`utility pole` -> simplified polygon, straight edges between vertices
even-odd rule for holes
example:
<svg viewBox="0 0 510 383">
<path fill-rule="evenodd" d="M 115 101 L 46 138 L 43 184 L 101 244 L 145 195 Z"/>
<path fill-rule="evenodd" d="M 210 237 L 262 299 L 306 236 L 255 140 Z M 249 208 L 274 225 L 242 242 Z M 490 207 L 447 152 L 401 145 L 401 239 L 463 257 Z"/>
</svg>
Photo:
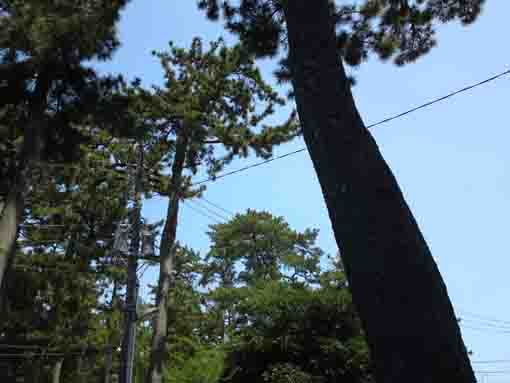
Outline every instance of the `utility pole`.
<svg viewBox="0 0 510 383">
<path fill-rule="evenodd" d="M 130 229 L 131 239 L 128 257 L 128 265 L 126 295 L 125 316 L 124 332 L 121 353 L 121 360 L 120 383 L 132 383 L 133 377 L 133 368 L 135 349 L 136 327 L 136 310 L 138 294 L 137 262 L 139 254 L 140 242 L 141 216 L 142 180 L 143 176 L 143 146 L 138 142 L 137 151 L 137 161 L 135 181 L 135 189 L 134 204 L 130 216 Z"/>
</svg>

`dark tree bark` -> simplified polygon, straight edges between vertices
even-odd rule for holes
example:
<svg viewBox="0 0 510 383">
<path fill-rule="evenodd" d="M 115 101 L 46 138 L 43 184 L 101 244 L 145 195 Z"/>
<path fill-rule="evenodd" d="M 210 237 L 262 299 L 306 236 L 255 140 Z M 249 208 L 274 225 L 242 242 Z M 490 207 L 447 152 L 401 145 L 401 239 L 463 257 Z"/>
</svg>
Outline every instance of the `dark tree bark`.
<svg viewBox="0 0 510 383">
<path fill-rule="evenodd" d="M 164 229 L 162 235 L 160 251 L 160 274 L 156 302 L 156 312 L 153 322 L 153 332 L 149 368 L 147 378 L 147 383 L 162 383 L 163 379 L 163 370 L 166 353 L 166 342 L 168 330 L 168 319 L 169 297 L 173 277 L 174 265 L 174 244 L 175 246 L 181 188 L 181 180 L 185 162 L 188 143 L 188 138 L 182 132 L 177 134 L 177 139 L 175 156 L 172 168 L 172 173 L 169 188 L 169 204 Z"/>
<path fill-rule="evenodd" d="M 289 56 L 298 111 L 305 138 L 323 193 L 337 242 L 341 252 L 353 298 L 367 334 L 378 383 L 435 383 L 440 382 L 467 383 L 476 382 L 461 335 L 459 327 L 444 283 L 427 245 L 392 173 L 382 156 L 373 138 L 366 128 L 356 108 L 342 62 L 337 54 L 334 30 L 328 8 L 328 0 L 291 0 L 286 2 L 285 13 L 288 28 Z"/>
</svg>

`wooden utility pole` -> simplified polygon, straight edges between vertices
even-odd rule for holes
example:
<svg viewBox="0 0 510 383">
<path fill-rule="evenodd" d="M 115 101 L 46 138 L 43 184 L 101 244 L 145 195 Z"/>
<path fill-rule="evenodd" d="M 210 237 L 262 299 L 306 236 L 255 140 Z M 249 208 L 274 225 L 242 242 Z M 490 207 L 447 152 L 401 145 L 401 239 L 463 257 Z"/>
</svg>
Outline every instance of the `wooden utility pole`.
<svg viewBox="0 0 510 383">
<path fill-rule="evenodd" d="M 141 211 L 142 205 L 141 201 L 142 193 L 143 163 L 143 146 L 138 142 L 137 163 L 135 181 L 135 191 L 134 204 L 130 216 L 130 232 L 131 236 L 130 249 L 128 257 L 128 266 L 126 296 L 125 319 L 123 339 L 121 353 L 121 360 L 120 383 L 132 383 L 133 377 L 133 369 L 135 349 L 136 327 L 136 309 L 138 294 L 137 264 L 139 254 L 141 221 Z"/>
</svg>

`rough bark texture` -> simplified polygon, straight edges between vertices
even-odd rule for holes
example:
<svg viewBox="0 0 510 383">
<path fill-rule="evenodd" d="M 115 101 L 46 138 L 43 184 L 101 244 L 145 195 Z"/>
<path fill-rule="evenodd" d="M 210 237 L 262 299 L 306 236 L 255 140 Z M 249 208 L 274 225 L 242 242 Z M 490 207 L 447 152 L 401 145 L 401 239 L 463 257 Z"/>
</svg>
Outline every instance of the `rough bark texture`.
<svg viewBox="0 0 510 383">
<path fill-rule="evenodd" d="M 157 311 L 153 321 L 153 335 L 152 339 L 150 361 L 147 382 L 154 383 L 162 383 L 164 362 L 166 354 L 166 341 L 168 329 L 168 317 L 169 295 L 172 283 L 174 264 L 173 260 L 179 207 L 181 180 L 187 149 L 187 138 L 183 135 L 177 137 L 176 153 L 172 167 L 172 174 L 170 184 L 169 203 L 166 220 L 161 240 L 160 255 L 160 275 L 158 285 L 158 290 L 156 300 L 156 307 Z"/>
<path fill-rule="evenodd" d="M 364 125 L 355 105 L 341 60 L 336 53 L 334 30 L 329 18 L 328 0 L 293 0 L 287 2 L 285 11 L 288 31 L 290 63 L 299 117 L 304 130 L 304 137 L 321 186 L 337 242 L 340 249 L 355 303 L 367 334 L 378 383 L 435 383 L 439 382 L 466 383 L 476 382 L 445 285 L 425 241 L 393 175 L 383 158 L 373 138 Z"/>
</svg>

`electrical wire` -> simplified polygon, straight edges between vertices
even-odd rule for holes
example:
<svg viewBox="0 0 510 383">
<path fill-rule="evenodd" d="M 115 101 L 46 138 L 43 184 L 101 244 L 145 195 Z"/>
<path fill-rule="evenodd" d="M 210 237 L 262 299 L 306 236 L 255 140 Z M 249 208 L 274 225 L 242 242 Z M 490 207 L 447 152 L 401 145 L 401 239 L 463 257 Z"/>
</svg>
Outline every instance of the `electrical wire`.
<svg viewBox="0 0 510 383">
<path fill-rule="evenodd" d="M 208 218 L 218 224 L 222 224 L 225 223 L 212 216 L 192 206 L 185 201 L 182 201 L 184 206 L 188 207 L 189 208 L 199 214 L 203 216 Z"/>
<path fill-rule="evenodd" d="M 191 185 L 195 186 L 210 182 L 213 182 L 219 179 L 251 169 L 257 167 L 264 165 L 271 162 L 291 156 L 301 152 L 305 152 L 306 148 L 304 148 L 291 152 L 266 160 L 250 165 L 228 172 L 196 182 Z"/>
<path fill-rule="evenodd" d="M 508 320 L 504 320 L 491 318 L 486 316 L 474 313 L 468 312 L 469 311 L 459 310 L 462 312 L 467 316 L 471 316 L 477 318 L 481 321 L 492 322 L 504 324 L 510 326 L 510 321 Z"/>
<path fill-rule="evenodd" d="M 389 122 L 430 106 L 443 101 L 459 94 L 496 80 L 502 77 L 510 74 L 510 70 L 505 71 L 500 73 L 489 78 L 471 85 L 469 85 L 446 95 L 432 100 L 393 116 L 384 119 L 369 125 L 365 128 L 369 129 Z M 235 174 L 281 159 L 303 152 L 307 149 L 305 147 L 300 149 L 250 165 L 228 172 L 193 183 L 193 186 L 215 181 L 222 178 Z"/>
<path fill-rule="evenodd" d="M 492 370 L 484 371 L 475 371 L 477 370 L 473 371 L 477 374 L 510 374 L 510 370 L 496 370 L 490 371 Z"/>
<path fill-rule="evenodd" d="M 467 322 L 468 325 L 473 325 L 485 327 L 493 329 L 506 330 L 510 331 L 510 327 L 508 326 L 503 325 L 499 325 L 492 323 L 486 323 L 475 320 L 463 318 L 460 318 L 462 324 L 463 323 Z"/>
<path fill-rule="evenodd" d="M 12 267 L 17 270 L 26 272 L 27 271 L 31 271 L 40 273 L 45 271 L 60 272 L 73 272 L 79 273 L 96 275 L 104 273 L 108 271 L 108 269 L 88 270 L 79 270 L 66 267 L 62 267 L 45 265 L 36 266 L 32 265 L 28 266 L 22 265 L 13 265 Z"/>
<path fill-rule="evenodd" d="M 235 216 L 235 213 L 207 199 L 203 197 L 201 197 L 201 200 L 212 206 L 217 208 L 217 209 L 221 210 L 227 214 L 231 216 Z"/>
<path fill-rule="evenodd" d="M 483 327 L 479 327 L 467 325 L 462 325 L 461 323 L 461 327 L 462 329 L 473 330 L 487 333 L 496 334 L 510 334 L 510 331 L 503 331 L 495 329 Z"/>
<path fill-rule="evenodd" d="M 228 221 L 229 219 L 229 217 L 219 213 L 216 211 L 201 203 L 200 202 L 199 200 L 193 200 L 191 199 L 186 201 L 196 205 L 208 212 L 217 217 L 221 220 Z"/>
</svg>

